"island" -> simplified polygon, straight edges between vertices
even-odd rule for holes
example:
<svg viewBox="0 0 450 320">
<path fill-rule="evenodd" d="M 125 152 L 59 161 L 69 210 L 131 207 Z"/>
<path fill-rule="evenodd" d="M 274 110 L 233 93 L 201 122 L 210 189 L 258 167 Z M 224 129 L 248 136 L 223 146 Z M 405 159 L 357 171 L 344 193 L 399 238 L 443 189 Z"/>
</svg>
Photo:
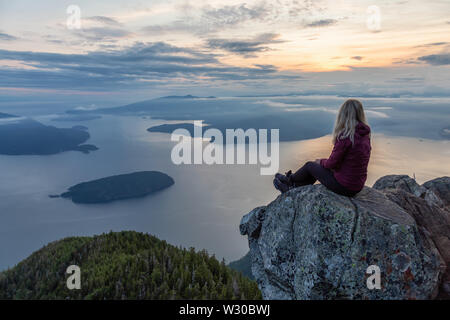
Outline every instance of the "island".
<svg viewBox="0 0 450 320">
<path fill-rule="evenodd" d="M 113 201 L 144 197 L 150 194 L 167 188 L 174 184 L 173 178 L 164 173 L 156 171 L 140 171 L 127 174 L 123 174 L 111 176 L 78 184 L 69 188 L 67 192 L 61 194 L 61 198 L 70 198 L 74 203 L 85 204 L 107 203 Z"/>
<path fill-rule="evenodd" d="M 175 124 L 164 124 L 151 127 L 147 129 L 148 132 L 169 133 L 171 133 L 177 129 L 185 129 L 189 132 L 191 136 L 194 136 L 194 128 L 195 128 L 194 124 L 190 123 L 179 123 Z M 208 127 L 207 125 L 202 128 L 203 130 Z"/>
<path fill-rule="evenodd" d="M 219 129 L 223 135 L 227 129 L 235 129 L 240 128 L 245 131 L 249 129 L 279 129 L 279 141 L 292 141 L 318 138 L 328 134 L 335 119 L 335 114 L 319 107 L 305 108 L 288 104 L 281 103 L 282 107 L 273 107 L 270 101 L 261 100 L 249 101 L 249 99 L 209 99 L 188 95 L 186 96 L 170 96 L 137 102 L 117 107 L 109 107 L 92 110 L 85 110 L 73 109 L 65 112 L 69 114 L 94 114 L 111 115 L 149 117 L 153 120 L 177 121 L 181 123 L 187 123 L 197 120 L 201 120 L 211 128 Z M 150 129 L 149 132 L 166 132 L 178 128 L 186 128 L 191 134 L 192 124 L 172 124 L 165 126 L 158 126 Z"/>
<path fill-rule="evenodd" d="M 0 154 L 7 155 L 48 155 L 55 154 L 67 151 L 79 151 L 85 153 L 99 149 L 95 146 L 90 144 L 82 144 L 90 138 L 89 134 L 85 129 L 75 128 L 59 128 L 52 126 L 45 125 L 32 119 L 19 117 L 11 117 L 11 120 L 4 120 L 0 121 Z"/>
</svg>

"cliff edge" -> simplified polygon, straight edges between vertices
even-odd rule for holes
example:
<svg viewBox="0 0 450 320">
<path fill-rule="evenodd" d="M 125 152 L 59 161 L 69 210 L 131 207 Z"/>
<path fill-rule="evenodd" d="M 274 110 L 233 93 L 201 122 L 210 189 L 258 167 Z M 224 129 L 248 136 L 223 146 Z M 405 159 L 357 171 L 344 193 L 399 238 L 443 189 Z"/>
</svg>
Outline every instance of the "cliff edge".
<svg viewBox="0 0 450 320">
<path fill-rule="evenodd" d="M 421 299 L 448 298 L 450 286 L 450 216 L 449 205 L 450 177 L 444 177 L 430 181 L 421 186 L 408 176 L 391 175 L 380 178 L 372 188 L 366 187 L 354 198 L 340 196 L 319 185 L 300 187 L 279 196 L 267 206 L 256 208 L 242 218 L 240 225 L 241 234 L 248 235 L 252 272 L 265 299 Z M 367 280 L 371 275 L 368 269 L 372 264 L 380 268 L 381 289 L 368 289 Z"/>
</svg>

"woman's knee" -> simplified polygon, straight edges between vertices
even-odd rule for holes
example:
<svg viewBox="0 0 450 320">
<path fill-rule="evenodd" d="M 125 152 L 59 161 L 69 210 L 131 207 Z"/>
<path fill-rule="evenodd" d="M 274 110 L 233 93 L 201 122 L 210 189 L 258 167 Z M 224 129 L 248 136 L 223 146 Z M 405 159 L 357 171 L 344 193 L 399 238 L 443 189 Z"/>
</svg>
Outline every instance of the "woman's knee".
<svg viewBox="0 0 450 320">
<path fill-rule="evenodd" d="M 317 166 L 317 163 L 313 161 L 307 161 L 305 164 L 305 165 L 307 168 L 311 168 Z"/>
</svg>

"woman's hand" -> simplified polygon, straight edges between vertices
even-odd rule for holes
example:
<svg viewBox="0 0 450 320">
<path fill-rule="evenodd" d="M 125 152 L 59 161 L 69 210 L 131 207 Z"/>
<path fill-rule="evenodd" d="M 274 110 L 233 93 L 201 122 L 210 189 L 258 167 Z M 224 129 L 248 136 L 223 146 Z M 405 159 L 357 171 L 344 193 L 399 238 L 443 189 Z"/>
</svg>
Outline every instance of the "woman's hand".
<svg viewBox="0 0 450 320">
<path fill-rule="evenodd" d="M 320 165 L 321 159 L 316 159 L 314 162 Z"/>
</svg>

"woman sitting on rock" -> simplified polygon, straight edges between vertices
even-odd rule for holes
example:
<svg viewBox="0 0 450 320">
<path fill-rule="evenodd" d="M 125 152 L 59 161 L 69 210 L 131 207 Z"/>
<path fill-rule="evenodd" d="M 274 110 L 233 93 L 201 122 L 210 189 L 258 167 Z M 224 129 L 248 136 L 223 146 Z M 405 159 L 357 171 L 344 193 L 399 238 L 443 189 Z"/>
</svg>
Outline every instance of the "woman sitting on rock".
<svg viewBox="0 0 450 320">
<path fill-rule="evenodd" d="M 317 180 L 322 184 L 332 191 L 338 194 L 351 197 L 357 194 L 364 186 L 367 176 L 367 168 L 370 156 L 371 149 L 370 140 L 370 128 L 367 123 L 362 104 L 359 100 L 349 99 L 341 106 L 337 116 L 333 134 L 333 141 L 334 147 L 329 159 L 318 159 L 313 162 L 309 161 L 294 174 L 290 171 L 284 175 L 277 173 L 273 182 L 276 189 L 284 193 L 292 188 L 314 184 Z"/>
</svg>

